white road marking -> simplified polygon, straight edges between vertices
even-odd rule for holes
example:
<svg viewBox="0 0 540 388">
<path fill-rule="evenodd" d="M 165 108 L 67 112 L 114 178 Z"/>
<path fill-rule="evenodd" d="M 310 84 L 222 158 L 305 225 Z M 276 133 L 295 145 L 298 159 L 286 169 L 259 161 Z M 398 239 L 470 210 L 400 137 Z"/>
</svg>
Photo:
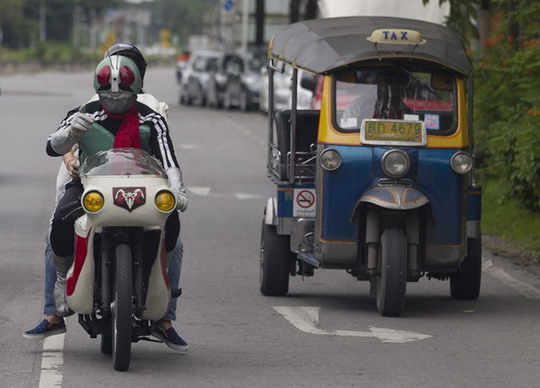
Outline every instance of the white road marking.
<svg viewBox="0 0 540 388">
<path fill-rule="evenodd" d="M 529 284 L 521 281 L 513 277 L 500 268 L 495 267 L 490 259 L 483 259 L 482 266 L 483 271 L 487 273 L 507 286 L 516 291 L 525 297 L 530 300 L 536 301 L 540 301 L 540 291 L 536 288 Z"/>
<path fill-rule="evenodd" d="M 369 327 L 369 331 L 330 330 L 317 327 L 319 320 L 319 307 L 273 306 L 274 309 L 283 316 L 298 329 L 306 333 L 310 334 L 330 336 L 344 336 L 357 337 L 378 338 L 385 343 L 403 343 L 426 339 L 433 336 L 418 333 L 389 329 L 385 328 Z"/>
<path fill-rule="evenodd" d="M 197 150 L 202 148 L 202 146 L 197 144 L 180 144 L 179 148 L 185 150 Z"/>
<path fill-rule="evenodd" d="M 212 188 L 203 186 L 201 187 L 190 186 L 186 189 L 190 192 L 196 195 L 203 196 L 208 196 Z"/>
<path fill-rule="evenodd" d="M 234 197 L 241 200 L 248 199 L 257 199 L 264 198 L 264 196 L 260 195 L 245 193 L 236 193 L 235 192 Z"/>
<path fill-rule="evenodd" d="M 264 196 L 255 194 L 243 193 L 234 193 L 230 194 L 218 193 L 214 193 L 211 191 L 211 187 L 203 186 L 191 186 L 186 189 L 191 193 L 198 196 L 216 197 L 223 198 L 235 198 L 240 200 L 244 200 L 265 198 Z"/>
<path fill-rule="evenodd" d="M 63 354 L 65 333 L 45 338 L 43 346 L 40 380 L 39 383 L 39 388 L 43 388 L 62 387 L 63 377 L 62 373 L 60 370 L 63 364 Z"/>
</svg>

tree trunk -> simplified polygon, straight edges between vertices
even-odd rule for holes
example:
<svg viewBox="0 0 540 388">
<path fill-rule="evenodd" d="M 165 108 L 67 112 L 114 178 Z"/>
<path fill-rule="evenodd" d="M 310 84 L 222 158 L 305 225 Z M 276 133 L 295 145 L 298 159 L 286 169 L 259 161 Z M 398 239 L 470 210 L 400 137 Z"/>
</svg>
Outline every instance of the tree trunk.
<svg viewBox="0 0 540 388">
<path fill-rule="evenodd" d="M 290 14 L 290 20 L 289 18 L 290 23 L 294 23 L 299 21 L 300 19 L 300 8 L 301 0 L 290 0 L 290 8 L 289 6 Z"/>
<path fill-rule="evenodd" d="M 258 47 L 265 45 L 264 36 L 265 14 L 265 0 L 256 0 L 256 8 L 255 12 L 256 24 L 256 28 L 255 45 Z"/>
<path fill-rule="evenodd" d="M 317 18 L 317 0 L 308 0 L 305 6 L 304 15 L 304 20 L 309 20 Z"/>
<path fill-rule="evenodd" d="M 518 0 L 510 0 L 509 3 L 510 12 L 509 21 L 509 34 L 512 41 L 513 46 L 516 51 L 520 49 L 520 28 L 519 24 L 516 20 L 516 14 L 518 6 Z"/>
</svg>

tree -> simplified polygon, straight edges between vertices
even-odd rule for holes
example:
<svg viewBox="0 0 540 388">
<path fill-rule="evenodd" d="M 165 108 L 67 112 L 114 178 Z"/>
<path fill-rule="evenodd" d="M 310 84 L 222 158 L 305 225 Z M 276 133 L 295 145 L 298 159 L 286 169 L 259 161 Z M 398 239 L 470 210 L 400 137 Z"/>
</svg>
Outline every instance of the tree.
<svg viewBox="0 0 540 388">
<path fill-rule="evenodd" d="M 24 4 L 23 0 L 2 0 L 2 9 L 0 13 L 0 24 L 2 39 L 2 44 L 10 48 L 16 49 L 26 47 L 30 44 L 32 37 L 37 34 L 37 19 L 35 20 L 29 19 L 24 12 Z"/>
<path fill-rule="evenodd" d="M 478 14 L 477 10 L 480 5 L 482 0 L 439 0 L 439 6 L 449 1 L 450 7 L 450 13 L 446 20 L 446 24 L 458 32 L 462 36 L 465 41 L 469 41 L 472 38 L 479 38 L 478 30 L 474 22 L 478 19 Z M 428 3 L 431 0 L 422 0 L 424 5 Z"/>
</svg>

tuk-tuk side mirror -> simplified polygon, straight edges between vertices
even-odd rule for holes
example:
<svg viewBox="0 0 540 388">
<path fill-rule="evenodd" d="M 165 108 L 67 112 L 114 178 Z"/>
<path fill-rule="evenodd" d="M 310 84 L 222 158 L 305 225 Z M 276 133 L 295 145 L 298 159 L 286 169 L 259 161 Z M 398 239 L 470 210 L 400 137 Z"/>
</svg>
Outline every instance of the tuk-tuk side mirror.
<svg viewBox="0 0 540 388">
<path fill-rule="evenodd" d="M 449 74 L 445 73 L 433 73 L 431 77 L 431 86 L 432 88 L 437 90 L 452 91 L 453 89 L 453 84 L 452 79 Z"/>
<path fill-rule="evenodd" d="M 314 92 L 316 88 L 317 82 L 316 76 L 313 75 L 305 72 L 303 72 L 302 75 L 301 79 L 300 84 L 303 88 L 308 90 L 312 92 Z"/>
</svg>

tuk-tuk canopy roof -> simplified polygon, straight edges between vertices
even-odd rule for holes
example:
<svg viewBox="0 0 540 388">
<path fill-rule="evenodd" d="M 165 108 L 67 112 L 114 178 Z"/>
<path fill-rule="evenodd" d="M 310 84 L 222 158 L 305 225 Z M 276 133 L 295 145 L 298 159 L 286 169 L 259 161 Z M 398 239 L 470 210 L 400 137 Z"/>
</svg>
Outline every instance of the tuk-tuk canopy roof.
<svg viewBox="0 0 540 388">
<path fill-rule="evenodd" d="M 357 16 L 308 20 L 289 25 L 274 36 L 269 47 L 269 57 L 288 63 L 292 66 L 317 74 L 329 72 L 359 61 L 379 58 L 406 57 L 429 60 L 442 64 L 466 76 L 470 75 L 472 66 L 459 35 L 447 27 L 437 24 L 418 20 L 387 17 Z M 401 37 L 418 40 L 401 44 Z M 377 39 L 384 38 L 394 37 L 395 41 Z"/>
</svg>

